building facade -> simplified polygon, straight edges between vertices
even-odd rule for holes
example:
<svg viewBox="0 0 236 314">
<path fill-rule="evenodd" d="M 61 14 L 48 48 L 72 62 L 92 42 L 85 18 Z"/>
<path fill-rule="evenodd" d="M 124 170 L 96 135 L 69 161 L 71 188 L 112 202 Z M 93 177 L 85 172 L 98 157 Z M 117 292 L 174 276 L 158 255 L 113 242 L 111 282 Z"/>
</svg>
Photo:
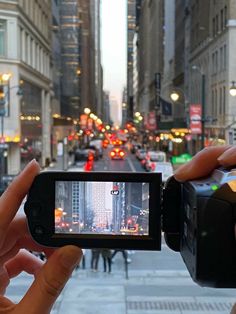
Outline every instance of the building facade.
<svg viewBox="0 0 236 314">
<path fill-rule="evenodd" d="M 3 118 L 3 136 L 7 146 L 7 162 L 6 173 L 16 175 L 22 167 L 31 159 L 35 157 L 43 166 L 50 155 L 50 136 L 51 132 L 50 119 L 50 86 L 51 82 L 50 73 L 50 55 L 51 49 L 50 45 L 51 1 L 45 0 L 39 2 L 35 0 L 30 1 L 21 0 L 17 1 L 1 1 L 0 6 L 0 25 L 1 29 L 0 50 L 0 71 L 1 77 L 8 72 L 9 78 L 7 82 L 8 88 L 8 107 Z M 2 81 L 1 84 L 5 85 L 7 83 Z M 21 93 L 18 92 L 20 86 Z"/>
</svg>

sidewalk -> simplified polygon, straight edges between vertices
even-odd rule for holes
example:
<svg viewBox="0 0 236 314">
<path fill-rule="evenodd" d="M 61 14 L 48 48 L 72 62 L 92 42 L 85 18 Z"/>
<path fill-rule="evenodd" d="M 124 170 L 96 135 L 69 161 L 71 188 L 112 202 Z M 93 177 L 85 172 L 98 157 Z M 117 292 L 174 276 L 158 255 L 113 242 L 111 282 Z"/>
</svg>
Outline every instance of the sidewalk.
<svg viewBox="0 0 236 314">
<path fill-rule="evenodd" d="M 71 314 L 90 314 L 94 313 L 99 314 L 104 314 L 108 313 L 117 314 L 211 314 L 229 314 L 231 308 L 235 302 L 235 298 L 229 297 L 193 296 L 183 295 L 178 296 L 178 290 L 184 289 L 184 291 L 192 288 L 193 284 L 188 272 L 184 270 L 174 271 L 164 271 L 146 270 L 130 271 L 128 280 L 124 279 L 125 275 L 123 271 L 116 271 L 110 274 L 99 272 L 94 273 L 89 270 L 79 270 L 74 273 L 54 307 L 52 313 L 55 314 L 62 314 L 66 313 Z M 173 287 L 167 295 L 165 291 L 168 286 Z M 155 296 L 152 290 L 155 290 Z"/>
</svg>

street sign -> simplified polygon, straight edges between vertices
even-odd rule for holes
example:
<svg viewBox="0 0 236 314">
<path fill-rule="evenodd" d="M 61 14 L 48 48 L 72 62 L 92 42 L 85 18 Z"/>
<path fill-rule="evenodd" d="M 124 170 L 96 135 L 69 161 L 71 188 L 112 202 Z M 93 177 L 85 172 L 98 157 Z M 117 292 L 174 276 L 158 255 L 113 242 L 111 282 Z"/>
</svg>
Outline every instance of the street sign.
<svg viewBox="0 0 236 314">
<path fill-rule="evenodd" d="M 189 154 L 184 154 L 177 156 L 173 156 L 171 160 L 172 162 L 172 164 L 180 164 L 185 163 L 191 160 L 192 158 L 193 157 Z"/>
</svg>

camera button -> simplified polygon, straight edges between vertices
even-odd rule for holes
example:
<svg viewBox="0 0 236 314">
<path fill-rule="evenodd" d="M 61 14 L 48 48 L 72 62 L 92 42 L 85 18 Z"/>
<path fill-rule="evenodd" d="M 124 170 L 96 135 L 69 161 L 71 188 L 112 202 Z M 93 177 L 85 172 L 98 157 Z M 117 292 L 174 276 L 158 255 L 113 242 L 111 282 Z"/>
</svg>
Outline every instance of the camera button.
<svg viewBox="0 0 236 314">
<path fill-rule="evenodd" d="M 44 234 L 44 228 L 41 226 L 36 226 L 34 229 L 34 233 L 38 235 L 40 235 Z"/>
</svg>

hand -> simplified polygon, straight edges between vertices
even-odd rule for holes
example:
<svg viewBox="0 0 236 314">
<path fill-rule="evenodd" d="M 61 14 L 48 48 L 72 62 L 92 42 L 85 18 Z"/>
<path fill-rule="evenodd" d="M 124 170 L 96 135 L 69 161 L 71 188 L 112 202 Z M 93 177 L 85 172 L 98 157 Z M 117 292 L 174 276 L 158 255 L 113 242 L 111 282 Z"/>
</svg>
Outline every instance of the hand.
<svg viewBox="0 0 236 314">
<path fill-rule="evenodd" d="M 79 262 L 82 256 L 82 251 L 78 248 L 74 246 L 67 246 L 57 250 L 47 249 L 35 243 L 29 235 L 25 216 L 16 216 L 17 211 L 23 199 L 27 193 L 35 177 L 39 172 L 39 165 L 33 160 L 15 180 L 11 184 L 0 198 L 0 313 L 15 314 L 44 314 L 49 313 L 53 305 L 71 274 L 74 268 Z M 33 283 L 19 304 L 15 304 L 3 296 L 11 278 L 17 276 L 21 271 L 25 271 L 30 274 L 34 275 L 35 279 Z M 45 264 L 26 250 L 25 249 L 36 251 L 44 251 L 49 258 Z"/>
<path fill-rule="evenodd" d="M 192 160 L 177 169 L 174 175 L 177 181 L 182 182 L 206 176 L 212 172 L 216 168 L 220 166 L 228 167 L 231 166 L 236 165 L 236 146 L 231 146 L 211 146 L 204 149 L 195 155 Z"/>
</svg>

